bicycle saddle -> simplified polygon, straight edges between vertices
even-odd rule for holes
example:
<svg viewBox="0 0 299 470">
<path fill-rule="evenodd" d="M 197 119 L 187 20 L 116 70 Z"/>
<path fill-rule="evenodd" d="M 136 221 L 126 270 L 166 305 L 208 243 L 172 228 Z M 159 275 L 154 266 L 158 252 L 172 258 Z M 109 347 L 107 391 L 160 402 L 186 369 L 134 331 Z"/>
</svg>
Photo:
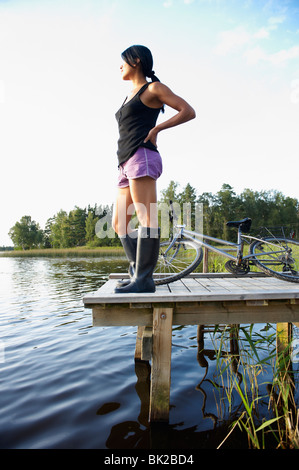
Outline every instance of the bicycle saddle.
<svg viewBox="0 0 299 470">
<path fill-rule="evenodd" d="M 239 221 L 230 221 L 225 224 L 229 227 L 236 227 L 236 228 L 240 227 L 240 230 L 244 233 L 250 232 L 249 231 L 251 226 L 252 220 L 249 218 L 245 218 Z"/>
</svg>

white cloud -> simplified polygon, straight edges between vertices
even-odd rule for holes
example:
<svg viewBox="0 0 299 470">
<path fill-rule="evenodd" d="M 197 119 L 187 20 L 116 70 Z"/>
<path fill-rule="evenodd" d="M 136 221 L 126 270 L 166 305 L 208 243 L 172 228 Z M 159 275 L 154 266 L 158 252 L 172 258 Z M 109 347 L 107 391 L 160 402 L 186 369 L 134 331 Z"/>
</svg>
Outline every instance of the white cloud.
<svg viewBox="0 0 299 470">
<path fill-rule="evenodd" d="M 270 53 L 265 50 L 260 46 L 259 41 L 271 38 L 270 37 L 270 32 L 275 30 L 279 24 L 281 24 L 286 21 L 286 16 L 283 15 L 279 16 L 272 16 L 268 18 L 267 25 L 260 28 L 254 32 L 250 32 L 245 26 L 239 26 L 230 30 L 220 32 L 218 36 L 219 41 L 214 49 L 214 53 L 225 56 L 226 55 L 237 52 L 242 53 L 246 60 L 248 65 L 254 65 L 262 61 L 267 62 L 275 66 L 284 66 L 290 61 L 299 58 L 299 45 L 293 45 L 287 49 L 283 49 Z"/>
<path fill-rule="evenodd" d="M 294 59 L 299 58 L 299 46 L 294 46 L 288 49 L 284 49 L 279 51 L 275 53 L 270 54 L 268 53 L 258 46 L 245 52 L 244 55 L 249 66 L 250 65 L 254 65 L 261 61 L 264 61 L 275 66 L 285 66 L 289 61 Z"/>
<path fill-rule="evenodd" d="M 243 27 L 238 27 L 234 29 L 221 32 L 219 35 L 220 40 L 218 44 L 214 49 L 214 53 L 221 55 L 225 55 L 231 52 L 234 52 L 241 49 L 244 45 L 249 43 L 251 36 Z"/>
<path fill-rule="evenodd" d="M 223 31 L 219 34 L 219 41 L 217 45 L 214 49 L 214 53 L 221 55 L 226 55 L 229 53 L 239 51 L 245 46 L 249 46 L 255 44 L 259 40 L 267 39 L 270 37 L 270 33 L 271 27 L 262 27 L 255 32 L 249 32 L 244 26 L 239 26 L 231 30 Z"/>
<path fill-rule="evenodd" d="M 268 20 L 268 22 L 270 29 L 276 29 L 278 24 L 279 24 L 283 23 L 286 19 L 286 16 L 282 15 L 281 16 L 271 17 Z"/>
<path fill-rule="evenodd" d="M 264 51 L 260 46 L 257 46 L 253 48 L 248 50 L 244 53 L 244 58 L 245 56 L 248 65 L 254 65 L 258 63 L 259 61 L 264 60 L 265 60 L 266 55 Z"/>
<path fill-rule="evenodd" d="M 293 47 L 279 51 L 276 53 L 266 56 L 266 59 L 274 65 L 284 65 L 287 61 L 298 58 L 299 56 L 299 46 L 293 46 Z"/>
<path fill-rule="evenodd" d="M 264 27 L 260 28 L 256 33 L 254 33 L 253 37 L 257 39 L 263 39 L 268 38 L 270 34 L 268 30 Z"/>
</svg>

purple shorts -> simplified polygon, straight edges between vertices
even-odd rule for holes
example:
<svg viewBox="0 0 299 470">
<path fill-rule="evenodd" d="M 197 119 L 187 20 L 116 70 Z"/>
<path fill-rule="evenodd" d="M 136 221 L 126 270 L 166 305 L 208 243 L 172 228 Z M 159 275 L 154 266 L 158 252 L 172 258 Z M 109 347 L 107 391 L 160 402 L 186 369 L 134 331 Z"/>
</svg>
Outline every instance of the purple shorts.
<svg viewBox="0 0 299 470">
<path fill-rule="evenodd" d="M 149 176 L 155 180 L 158 179 L 162 172 L 162 160 L 159 152 L 154 151 L 144 147 L 139 147 L 134 155 L 125 162 L 119 166 L 118 187 L 123 188 L 129 186 L 129 180 L 138 178 L 146 176 Z"/>
</svg>

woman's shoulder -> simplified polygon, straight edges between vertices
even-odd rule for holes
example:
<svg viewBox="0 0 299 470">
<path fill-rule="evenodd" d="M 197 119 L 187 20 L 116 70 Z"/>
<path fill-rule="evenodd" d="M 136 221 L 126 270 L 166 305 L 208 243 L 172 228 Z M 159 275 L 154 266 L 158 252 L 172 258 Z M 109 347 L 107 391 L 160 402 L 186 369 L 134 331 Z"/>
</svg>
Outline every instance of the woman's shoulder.
<svg viewBox="0 0 299 470">
<path fill-rule="evenodd" d="M 156 82 L 149 82 L 148 87 L 149 90 L 152 91 L 158 90 L 162 89 L 166 87 L 167 89 L 166 85 L 159 81 L 154 81 Z"/>
<path fill-rule="evenodd" d="M 157 81 L 155 82 L 150 82 L 148 86 L 148 89 L 150 93 L 156 96 L 160 96 L 165 93 L 165 92 L 170 91 L 169 87 L 164 84 L 164 83 Z"/>
</svg>

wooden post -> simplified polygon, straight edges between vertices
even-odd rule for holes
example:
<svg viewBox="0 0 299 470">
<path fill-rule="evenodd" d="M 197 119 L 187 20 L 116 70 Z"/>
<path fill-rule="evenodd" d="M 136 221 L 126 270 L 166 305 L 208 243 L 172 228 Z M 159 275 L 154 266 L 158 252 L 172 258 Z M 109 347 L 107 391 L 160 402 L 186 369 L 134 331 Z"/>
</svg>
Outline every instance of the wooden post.
<svg viewBox="0 0 299 470">
<path fill-rule="evenodd" d="M 142 337 L 141 358 L 142 361 L 150 361 L 152 357 L 152 346 L 153 328 L 151 327 L 145 327 Z"/>
<path fill-rule="evenodd" d="M 198 325 L 197 330 L 197 339 L 198 345 L 200 344 L 204 345 L 204 325 Z M 208 273 L 208 250 L 205 246 L 204 248 L 203 261 L 203 273 Z M 203 346 L 201 351 L 198 348 L 198 352 L 197 357 L 198 361 L 202 361 L 203 367 L 207 367 L 207 362 L 205 358 L 204 359 Z"/>
<path fill-rule="evenodd" d="M 209 272 L 208 265 L 208 250 L 205 246 L 204 248 L 203 263 L 203 273 L 207 273 Z"/>
<path fill-rule="evenodd" d="M 150 403 L 150 422 L 159 421 L 168 422 L 169 418 L 170 390 L 171 356 L 172 321 L 173 315 L 173 308 L 154 308 L 153 315 L 153 350 L 152 361 L 151 380 Z"/>
<path fill-rule="evenodd" d="M 276 337 L 278 366 L 279 382 L 278 380 L 280 392 L 276 397 L 278 407 L 281 408 L 287 406 L 290 415 L 286 421 L 287 431 L 293 432 L 293 428 L 290 423 L 295 422 L 297 410 L 294 406 L 294 392 L 295 390 L 294 377 L 291 359 L 292 324 L 293 323 L 277 323 L 277 332 Z"/>
<path fill-rule="evenodd" d="M 136 339 L 135 354 L 135 361 L 141 361 L 142 353 L 142 338 L 145 327 L 143 326 L 138 326 Z"/>
<path fill-rule="evenodd" d="M 136 340 L 135 355 L 135 362 L 138 361 L 150 361 L 152 356 L 152 327 L 139 326 L 137 332 Z"/>
<path fill-rule="evenodd" d="M 278 355 L 282 353 L 284 353 L 284 355 L 288 355 L 288 349 L 290 346 L 292 339 L 292 323 L 277 323 L 276 330 L 276 335 L 277 353 Z"/>
</svg>

